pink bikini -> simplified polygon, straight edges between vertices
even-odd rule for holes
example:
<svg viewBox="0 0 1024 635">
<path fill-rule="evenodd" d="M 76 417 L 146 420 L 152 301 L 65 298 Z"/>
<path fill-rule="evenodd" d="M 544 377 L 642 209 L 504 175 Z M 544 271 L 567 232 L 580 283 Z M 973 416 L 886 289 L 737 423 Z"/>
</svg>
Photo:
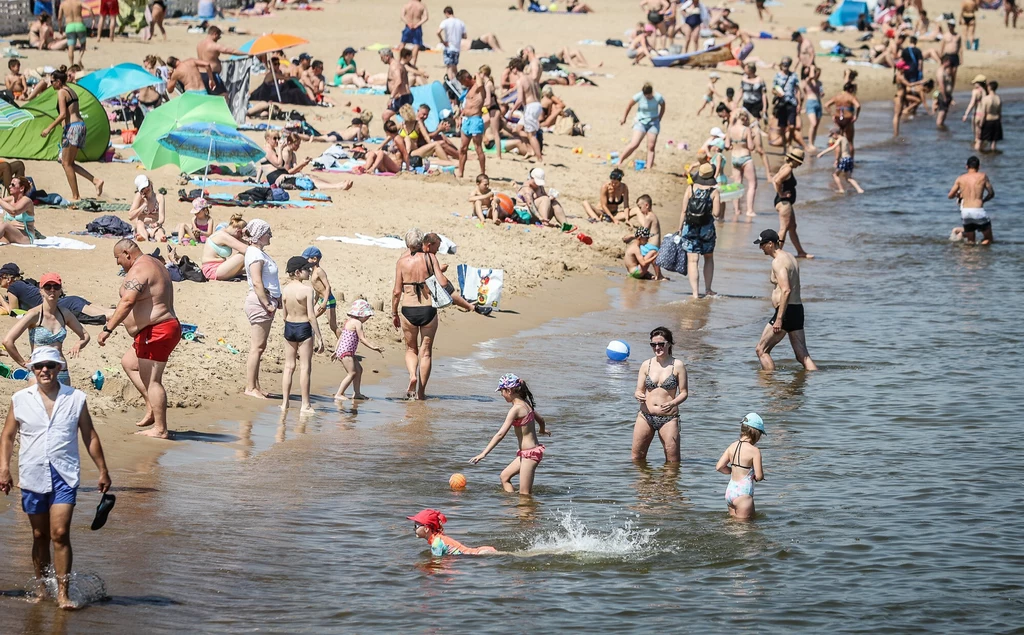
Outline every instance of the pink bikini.
<svg viewBox="0 0 1024 635">
<path fill-rule="evenodd" d="M 538 445 L 534 447 L 526 450 L 519 450 L 516 457 L 534 461 L 539 464 L 543 457 L 545 450 L 545 445 Z M 535 415 L 532 410 L 525 416 L 518 419 L 513 419 L 512 424 L 513 427 L 523 427 L 535 421 Z"/>
</svg>

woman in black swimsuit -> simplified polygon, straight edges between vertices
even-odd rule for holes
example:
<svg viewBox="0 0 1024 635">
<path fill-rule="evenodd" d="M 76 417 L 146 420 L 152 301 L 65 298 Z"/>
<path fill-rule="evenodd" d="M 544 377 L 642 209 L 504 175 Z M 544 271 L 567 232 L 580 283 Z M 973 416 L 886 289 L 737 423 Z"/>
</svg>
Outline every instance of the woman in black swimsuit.
<svg viewBox="0 0 1024 635">
<path fill-rule="evenodd" d="M 780 224 L 779 235 L 784 244 L 788 233 L 798 258 L 813 258 L 813 256 L 804 251 L 796 231 L 797 225 L 793 206 L 796 201 L 796 190 L 797 182 L 793 172 L 795 168 L 801 165 L 804 160 L 804 151 L 799 148 L 793 148 L 785 157 L 785 162 L 771 179 L 777 193 L 774 200 L 775 207 L 779 214 Z"/>
<path fill-rule="evenodd" d="M 406 347 L 405 360 L 409 375 L 409 383 L 406 396 L 410 399 L 425 400 L 425 388 L 430 376 L 432 360 L 432 348 L 438 325 L 437 309 L 432 306 L 432 296 L 425 281 L 433 274 L 442 286 L 447 284 L 435 256 L 422 252 L 423 234 L 419 229 L 412 229 L 406 235 L 406 241 L 409 251 L 399 258 L 396 268 L 396 275 L 392 301 L 392 315 L 394 327 L 402 329 Z M 402 311 L 399 315 L 399 303 Z"/>
<path fill-rule="evenodd" d="M 629 191 L 627 186 L 622 182 L 623 172 L 616 168 L 610 173 L 609 180 L 601 187 L 600 194 L 599 210 L 595 210 L 588 201 L 582 202 L 590 222 L 595 222 L 603 220 L 617 224 L 621 221 L 628 224 L 629 218 Z M 625 208 L 620 210 L 620 205 Z"/>
<path fill-rule="evenodd" d="M 639 371 L 635 395 L 640 407 L 634 426 L 632 446 L 632 460 L 637 461 L 646 461 L 648 449 L 656 434 L 661 438 L 667 463 L 680 463 L 678 406 L 688 398 L 688 383 L 686 369 L 683 362 L 672 357 L 673 336 L 670 330 L 664 327 L 657 327 L 650 333 L 650 344 L 656 357 L 643 362 Z"/>
</svg>

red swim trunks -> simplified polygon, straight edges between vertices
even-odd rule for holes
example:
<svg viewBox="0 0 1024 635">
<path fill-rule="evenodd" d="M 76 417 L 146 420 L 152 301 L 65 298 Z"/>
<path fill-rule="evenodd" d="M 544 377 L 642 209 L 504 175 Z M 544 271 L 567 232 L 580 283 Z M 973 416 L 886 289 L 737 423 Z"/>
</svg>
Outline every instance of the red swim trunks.
<svg viewBox="0 0 1024 635">
<path fill-rule="evenodd" d="M 119 16 L 119 4 L 118 0 L 101 0 L 100 11 L 101 16 Z"/>
<path fill-rule="evenodd" d="M 133 346 L 138 358 L 161 362 L 166 362 L 182 336 L 181 323 L 175 318 L 171 319 L 146 327 L 135 336 Z"/>
</svg>

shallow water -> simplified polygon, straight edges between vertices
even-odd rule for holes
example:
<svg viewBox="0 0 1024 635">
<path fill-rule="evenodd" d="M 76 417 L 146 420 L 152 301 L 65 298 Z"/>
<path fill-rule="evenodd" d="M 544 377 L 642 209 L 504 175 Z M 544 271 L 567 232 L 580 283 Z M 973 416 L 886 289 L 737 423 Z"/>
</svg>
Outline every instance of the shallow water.
<svg viewBox="0 0 1024 635">
<path fill-rule="evenodd" d="M 778 222 L 765 213 L 752 225 L 728 223 L 720 232 L 716 289 L 726 297 L 690 303 L 687 284 L 616 283 L 608 310 L 556 321 L 511 338 L 482 343 L 470 357 L 437 360 L 428 403 L 401 402 L 402 373 L 366 390 L 375 400 L 338 413 L 324 400 L 325 414 L 304 423 L 271 415 L 225 425 L 224 436 L 185 443 L 162 459 L 156 491 L 119 492 L 119 506 L 102 532 L 88 533 L 84 501 L 76 522 L 76 568 L 102 576 L 112 598 L 57 623 L 17 598 L 0 598 L 8 628 L 83 632 L 496 632 L 545 630 L 720 631 L 1006 632 L 1021 628 L 1024 614 L 1015 439 L 1019 427 L 1022 324 L 1017 316 L 1024 273 L 1024 223 L 1017 213 L 1024 189 L 1016 178 L 1024 131 L 1024 103 L 1006 98 L 1006 154 L 982 157 L 998 194 L 991 205 L 998 245 L 969 248 L 946 240 L 959 215 L 945 194 L 970 152 L 964 129 L 938 134 L 924 121 L 906 125 L 908 142 L 871 147 L 889 121 L 885 109 L 864 113 L 857 174 L 868 195 L 826 199 L 827 172 L 800 169 L 800 235 L 817 260 L 802 263 L 808 344 L 821 372 L 799 372 L 786 342 L 775 349 L 781 370 L 770 376 L 759 373 L 753 349 L 770 311 L 767 259 L 751 243 L 759 230 Z M 682 407 L 682 466 L 666 468 L 656 440 L 648 466 L 634 466 L 629 457 L 637 366 L 648 356 L 646 332 L 662 323 L 672 328 L 689 372 L 691 397 Z M 498 376 L 510 370 L 528 379 L 553 430 L 532 501 L 501 493 L 496 476 L 516 451 L 510 436 L 479 466 L 467 465 L 499 426 L 507 406 L 492 390 Z M 715 462 L 751 409 L 764 415 L 770 433 L 762 442 L 767 480 L 757 485 L 757 520 L 746 524 L 728 520 L 723 496 L 728 477 L 714 472 Z M 491 544 L 511 555 L 434 561 L 405 518 L 425 506 L 444 510 L 450 534 L 470 545 Z M 0 575 L 2 588 L 16 587 L 30 575 L 27 524 L 14 507 L 0 516 L 0 552 L 11 566 Z M 602 353 L 607 341 L 622 338 L 634 347 L 629 363 L 609 364 Z M 467 475 L 467 490 L 450 492 L 446 480 L 456 470 Z"/>
</svg>

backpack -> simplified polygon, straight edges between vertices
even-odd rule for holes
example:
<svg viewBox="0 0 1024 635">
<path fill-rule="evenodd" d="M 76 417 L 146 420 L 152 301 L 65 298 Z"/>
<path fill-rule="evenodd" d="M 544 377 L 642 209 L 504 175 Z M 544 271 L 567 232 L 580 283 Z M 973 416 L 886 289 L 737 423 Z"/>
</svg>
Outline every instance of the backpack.
<svg viewBox="0 0 1024 635">
<path fill-rule="evenodd" d="M 177 265 L 178 270 L 183 280 L 195 282 L 206 282 L 207 280 L 200 267 L 186 256 L 181 256 Z"/>
<path fill-rule="evenodd" d="M 715 188 L 707 189 L 696 189 L 691 186 L 691 197 L 687 205 L 685 213 L 685 224 L 695 227 L 702 227 L 713 221 L 713 202 L 712 195 Z"/>
</svg>

